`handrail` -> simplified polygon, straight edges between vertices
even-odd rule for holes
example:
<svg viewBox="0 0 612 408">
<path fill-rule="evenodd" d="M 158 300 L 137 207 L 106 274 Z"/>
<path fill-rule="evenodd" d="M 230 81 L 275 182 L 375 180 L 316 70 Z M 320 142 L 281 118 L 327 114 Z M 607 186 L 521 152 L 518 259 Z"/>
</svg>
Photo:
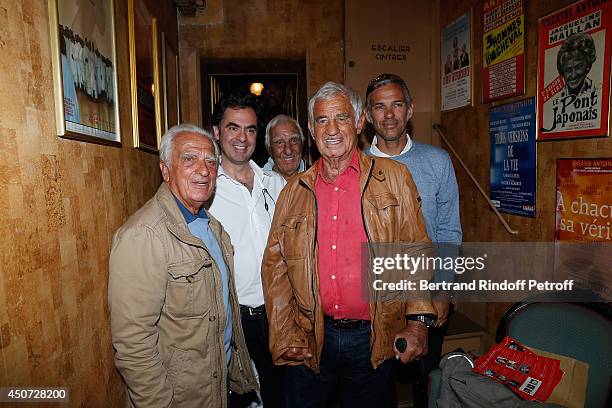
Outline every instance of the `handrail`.
<svg viewBox="0 0 612 408">
<path fill-rule="evenodd" d="M 489 198 L 484 190 L 472 174 L 457 152 L 450 143 L 443 133 L 440 125 L 434 122 L 433 126 L 434 130 L 436 130 L 438 134 L 461 165 L 467 174 L 478 190 L 486 200 L 490 207 L 501 222 L 506 230 L 513 235 L 518 235 L 518 231 L 511 228 L 507 222 L 503 217 L 496 207 Z"/>
</svg>

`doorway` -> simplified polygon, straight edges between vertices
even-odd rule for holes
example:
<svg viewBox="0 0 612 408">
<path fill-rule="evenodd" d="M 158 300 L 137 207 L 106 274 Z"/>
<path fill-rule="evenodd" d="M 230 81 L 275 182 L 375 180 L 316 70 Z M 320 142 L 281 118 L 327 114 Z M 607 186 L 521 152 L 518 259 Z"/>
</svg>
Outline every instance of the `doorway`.
<svg viewBox="0 0 612 408">
<path fill-rule="evenodd" d="M 268 153 L 265 147 L 265 128 L 270 120 L 277 115 L 283 113 L 295 118 L 300 124 L 305 136 L 308 134 L 307 123 L 306 70 L 305 60 L 234 59 L 207 59 L 202 56 L 200 65 L 201 71 L 203 121 L 208 127 L 212 127 L 211 122 L 212 113 L 216 102 L 230 94 L 246 94 L 251 93 L 250 86 L 254 83 L 261 83 L 264 87 L 256 98 L 260 106 L 260 127 L 258 131 L 256 148 L 252 158 L 259 166 L 263 166 L 268 159 Z M 307 136 L 304 148 L 305 157 L 309 157 L 309 139 Z"/>
</svg>

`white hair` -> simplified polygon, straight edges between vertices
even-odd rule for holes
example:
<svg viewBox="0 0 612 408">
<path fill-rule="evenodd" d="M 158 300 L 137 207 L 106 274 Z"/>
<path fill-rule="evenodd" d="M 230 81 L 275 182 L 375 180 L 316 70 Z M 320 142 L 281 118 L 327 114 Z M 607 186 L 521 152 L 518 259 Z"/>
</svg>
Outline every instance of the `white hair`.
<svg viewBox="0 0 612 408">
<path fill-rule="evenodd" d="M 172 164 L 172 153 L 174 146 L 174 140 L 176 136 L 182 133 L 193 133 L 201 135 L 209 139 L 214 147 L 215 151 L 215 156 L 218 160 L 219 154 L 219 148 L 211 133 L 193 124 L 180 124 L 172 127 L 164 134 L 161 140 L 159 151 L 160 160 L 170 167 Z"/>
<path fill-rule="evenodd" d="M 342 95 L 347 98 L 353 107 L 355 124 L 356 127 L 360 118 L 362 113 L 363 107 L 362 101 L 358 93 L 351 89 L 341 84 L 330 81 L 326 83 L 310 98 L 308 106 L 308 117 L 310 124 L 314 127 L 315 123 L 314 112 L 314 104 L 320 99 L 329 99 L 338 95 Z"/>
<path fill-rule="evenodd" d="M 293 123 L 298 130 L 298 131 L 302 144 L 306 141 L 302 130 L 298 122 L 293 118 L 287 115 L 283 114 L 279 114 L 272 119 L 268 124 L 265 131 L 265 145 L 267 149 L 270 149 L 270 134 L 273 128 L 280 124 Z"/>
</svg>

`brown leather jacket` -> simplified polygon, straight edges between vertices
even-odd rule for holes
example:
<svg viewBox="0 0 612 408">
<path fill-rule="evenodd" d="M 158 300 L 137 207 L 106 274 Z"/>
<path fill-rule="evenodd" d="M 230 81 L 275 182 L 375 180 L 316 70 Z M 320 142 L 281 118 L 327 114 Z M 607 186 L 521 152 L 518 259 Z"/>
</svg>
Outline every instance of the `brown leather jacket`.
<svg viewBox="0 0 612 408">
<path fill-rule="evenodd" d="M 317 270 L 318 247 L 316 243 L 317 229 L 317 205 L 314 189 L 317 173 L 317 162 L 308 170 L 291 179 L 280 194 L 262 263 L 262 280 L 269 323 L 270 348 L 275 365 L 297 365 L 302 363 L 284 359 L 283 355 L 290 347 L 308 347 L 314 358 L 305 361 L 306 365 L 318 373 L 324 337 L 324 323 L 319 292 L 319 280 Z M 411 175 L 405 166 L 388 159 L 369 157 L 359 151 L 362 216 L 369 243 L 412 242 L 429 243 L 416 188 Z M 425 300 L 386 302 L 370 302 L 370 313 L 372 325 L 371 348 L 371 361 L 374 368 L 394 355 L 393 344 L 395 335 L 406 327 L 404 315 L 415 313 L 435 313 L 431 301 Z"/>
</svg>

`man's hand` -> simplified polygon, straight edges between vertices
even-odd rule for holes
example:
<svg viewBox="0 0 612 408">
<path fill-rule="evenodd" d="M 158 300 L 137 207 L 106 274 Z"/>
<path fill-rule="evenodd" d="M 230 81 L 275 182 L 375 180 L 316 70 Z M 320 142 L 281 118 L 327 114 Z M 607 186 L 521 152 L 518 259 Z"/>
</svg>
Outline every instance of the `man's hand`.
<svg viewBox="0 0 612 408">
<path fill-rule="evenodd" d="M 416 321 L 408 321 L 407 326 L 404 330 L 396 334 L 393 347 L 396 357 L 400 359 L 404 364 L 415 360 L 427 354 L 428 348 L 428 328 L 424 323 Z M 399 338 L 405 338 L 407 345 L 405 352 L 400 353 L 395 346 L 395 341 Z"/>
<path fill-rule="evenodd" d="M 308 348 L 292 347 L 283 354 L 283 358 L 287 360 L 298 361 L 302 361 L 312 358 L 312 354 L 310 352 Z"/>
<path fill-rule="evenodd" d="M 436 327 L 439 327 L 446 323 L 448 319 L 450 302 L 446 301 L 432 301 L 433 306 L 438 317 L 437 324 L 436 322 Z"/>
</svg>

